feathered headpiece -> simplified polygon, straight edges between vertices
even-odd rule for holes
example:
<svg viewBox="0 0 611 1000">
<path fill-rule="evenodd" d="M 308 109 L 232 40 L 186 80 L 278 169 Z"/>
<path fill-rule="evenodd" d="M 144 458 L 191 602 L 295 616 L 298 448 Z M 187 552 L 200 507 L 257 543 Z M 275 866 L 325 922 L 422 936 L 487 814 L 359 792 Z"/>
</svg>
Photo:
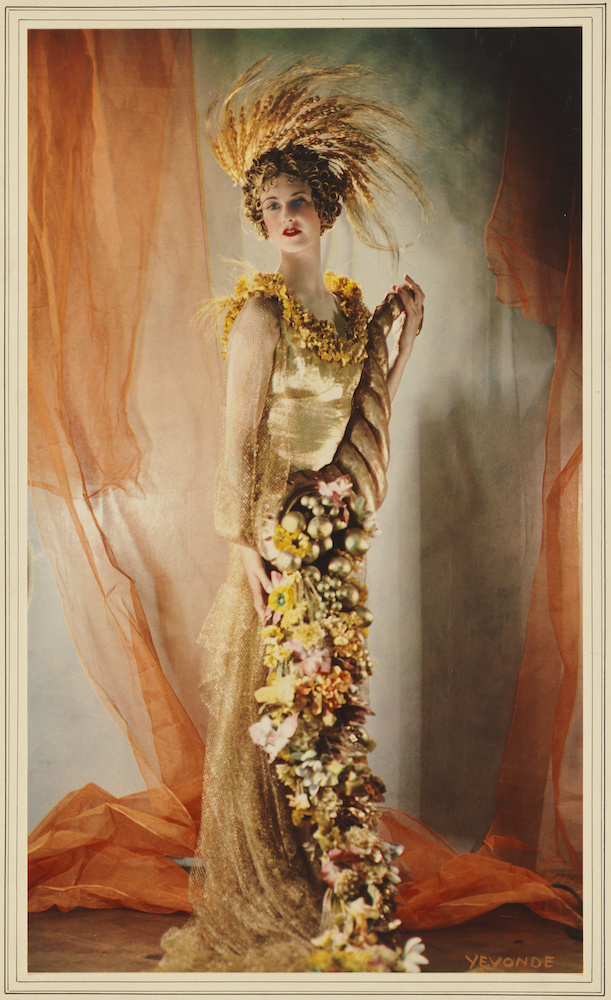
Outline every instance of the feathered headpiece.
<svg viewBox="0 0 611 1000">
<path fill-rule="evenodd" d="M 397 147 L 413 129 L 404 117 L 386 104 L 349 93 L 351 86 L 344 86 L 371 74 L 358 66 L 323 67 L 303 59 L 277 72 L 265 72 L 268 56 L 241 75 L 228 95 L 215 101 L 207 112 L 206 125 L 214 152 L 220 164 L 233 180 L 243 188 L 248 184 L 249 174 L 272 151 L 304 147 L 325 161 L 341 183 L 341 194 L 350 225 L 365 243 L 378 248 L 397 249 L 402 241 L 397 241 L 387 218 L 389 199 L 406 187 L 422 206 L 426 207 L 426 197 L 416 173 Z"/>
</svg>

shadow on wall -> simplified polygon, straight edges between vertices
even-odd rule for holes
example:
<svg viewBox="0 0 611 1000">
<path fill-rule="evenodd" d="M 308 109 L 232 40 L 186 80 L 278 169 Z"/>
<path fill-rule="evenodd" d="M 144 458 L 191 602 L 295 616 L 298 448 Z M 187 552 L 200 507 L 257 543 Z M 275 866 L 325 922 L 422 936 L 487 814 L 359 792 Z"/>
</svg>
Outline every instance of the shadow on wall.
<svg viewBox="0 0 611 1000">
<path fill-rule="evenodd" d="M 527 610 L 538 546 L 528 545 L 529 520 L 526 477 L 532 477 L 533 451 L 541 437 L 530 432 L 545 416 L 550 384 L 546 382 L 524 417 L 493 392 L 484 406 L 457 398 L 446 420 L 422 423 L 421 434 L 422 699 L 421 820 L 465 850 L 477 849 L 495 816 L 497 784 L 512 716 L 516 684 L 524 648 Z"/>
</svg>

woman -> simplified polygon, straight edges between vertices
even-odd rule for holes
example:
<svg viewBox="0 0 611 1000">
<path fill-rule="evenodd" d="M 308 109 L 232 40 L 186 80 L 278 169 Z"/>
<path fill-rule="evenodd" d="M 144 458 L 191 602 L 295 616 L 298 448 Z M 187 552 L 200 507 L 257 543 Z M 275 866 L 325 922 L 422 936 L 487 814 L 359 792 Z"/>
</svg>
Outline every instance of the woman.
<svg viewBox="0 0 611 1000">
<path fill-rule="evenodd" d="M 281 254 L 277 272 L 242 279 L 226 307 L 227 382 L 224 447 L 217 481 L 216 528 L 232 543 L 228 576 L 202 632 L 210 654 L 204 685 L 210 716 L 199 849 L 201 862 L 192 876 L 193 920 L 165 936 L 162 968 L 174 970 L 419 970 L 421 945 L 416 942 L 402 955 L 392 941 L 391 903 L 394 852 L 374 835 L 375 801 L 383 788 L 365 764 L 367 738 L 361 723 L 367 708 L 358 689 L 370 667 L 363 636 L 370 619 L 358 575 L 374 509 L 384 497 L 389 407 L 422 324 L 424 293 L 407 275 L 372 322 L 355 283 L 321 272 L 321 237 L 345 207 L 352 226 L 369 244 L 397 249 L 385 220 L 376 211 L 377 199 L 402 184 L 425 203 L 414 173 L 383 135 L 383 129 L 404 130 L 406 123 L 395 111 L 340 90 L 362 74 L 354 67 L 315 69 L 300 64 L 268 77 L 258 63 L 207 118 L 217 159 L 243 189 L 247 217 Z M 389 370 L 385 334 L 401 308 L 404 317 L 395 360 Z"/>
</svg>

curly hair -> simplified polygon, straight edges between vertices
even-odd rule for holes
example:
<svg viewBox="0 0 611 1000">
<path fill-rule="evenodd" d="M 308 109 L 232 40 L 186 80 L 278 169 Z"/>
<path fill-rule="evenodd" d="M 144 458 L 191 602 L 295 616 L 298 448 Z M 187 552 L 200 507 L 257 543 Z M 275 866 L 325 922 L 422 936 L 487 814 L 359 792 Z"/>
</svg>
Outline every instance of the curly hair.
<svg viewBox="0 0 611 1000">
<path fill-rule="evenodd" d="M 331 228 L 341 213 L 344 183 L 331 169 L 328 161 L 312 150 L 300 145 L 291 144 L 285 148 L 270 150 L 255 159 L 246 174 L 246 180 L 242 189 L 244 197 L 245 213 L 257 232 L 267 239 L 267 233 L 263 222 L 260 198 L 263 189 L 282 174 L 301 180 L 309 185 L 313 202 L 321 223 L 321 233 Z"/>
</svg>

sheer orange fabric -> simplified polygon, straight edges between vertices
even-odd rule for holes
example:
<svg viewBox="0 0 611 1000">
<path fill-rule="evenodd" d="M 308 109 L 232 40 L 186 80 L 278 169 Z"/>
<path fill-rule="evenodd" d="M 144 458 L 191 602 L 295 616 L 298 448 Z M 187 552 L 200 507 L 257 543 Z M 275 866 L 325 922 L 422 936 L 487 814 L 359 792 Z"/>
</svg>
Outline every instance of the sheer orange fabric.
<svg viewBox="0 0 611 1000">
<path fill-rule="evenodd" d="M 65 798 L 31 834 L 31 908 L 128 905 L 148 909 L 171 909 L 185 905 L 187 876 L 164 855 L 191 855 L 198 830 L 206 721 L 197 689 L 200 655 L 193 641 L 218 583 L 224 552 L 213 532 L 211 513 L 217 430 L 209 414 L 220 410 L 220 365 L 214 340 L 206 346 L 191 320 L 207 289 L 207 261 L 199 178 L 190 35 L 180 31 L 67 31 L 33 31 L 30 36 L 29 142 L 30 146 L 30 478 L 36 513 L 79 655 L 102 701 L 130 743 L 149 791 L 119 801 L 91 785 Z M 188 469 L 178 457 L 177 441 L 191 458 Z"/>
<path fill-rule="evenodd" d="M 497 296 L 509 305 L 520 305 L 525 316 L 557 328 L 556 358 L 548 411 L 543 489 L 543 538 L 532 594 L 524 658 L 519 679 L 512 725 L 504 759 L 498 795 L 498 813 L 485 846 L 494 857 L 529 866 L 551 879 L 579 888 L 581 881 L 582 780 L 581 605 L 579 512 L 582 447 L 581 230 L 579 171 L 580 158 L 579 125 L 543 88 L 531 87 L 517 76 L 511 102 L 503 180 L 486 235 L 488 258 L 497 277 Z"/>
<path fill-rule="evenodd" d="M 221 377 L 215 343 L 203 342 L 188 323 L 207 290 L 206 242 L 202 213 L 193 210 L 200 187 L 189 32 L 172 31 L 39 32 L 30 38 L 30 472 L 36 511 L 78 652 L 103 702 L 130 742 L 150 791 L 118 800 L 91 784 L 63 799 L 31 834 L 31 909 L 123 906 L 156 911 L 188 909 L 187 878 L 167 856 L 192 855 L 197 832 L 206 721 L 196 689 L 199 667 L 192 643 L 224 573 L 224 546 L 215 539 L 210 515 L 219 430 L 211 414 L 220 413 Z M 550 885 L 556 879 L 578 885 L 580 845 L 579 569 L 580 345 L 579 229 L 576 212 L 571 233 L 551 224 L 536 196 L 563 168 L 546 154 L 548 110 L 515 94 L 509 125 L 503 179 L 487 235 L 487 250 L 502 301 L 559 330 L 556 368 L 549 410 L 544 499 L 545 531 L 531 605 L 526 650 L 499 790 L 497 818 L 481 851 L 461 856 L 432 831 L 395 810 L 384 810 L 384 836 L 405 844 L 399 914 L 410 929 L 455 924 L 506 902 L 522 902 L 546 916 L 571 924 L 580 923 L 569 895 Z M 519 134 L 526 108 L 543 115 L 524 141 Z M 174 550 L 164 547 L 164 525 L 171 518 Z"/>
</svg>

